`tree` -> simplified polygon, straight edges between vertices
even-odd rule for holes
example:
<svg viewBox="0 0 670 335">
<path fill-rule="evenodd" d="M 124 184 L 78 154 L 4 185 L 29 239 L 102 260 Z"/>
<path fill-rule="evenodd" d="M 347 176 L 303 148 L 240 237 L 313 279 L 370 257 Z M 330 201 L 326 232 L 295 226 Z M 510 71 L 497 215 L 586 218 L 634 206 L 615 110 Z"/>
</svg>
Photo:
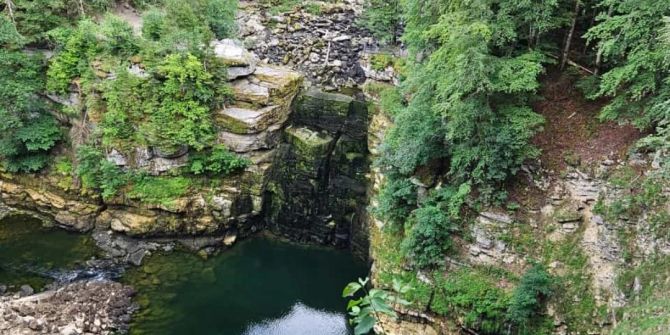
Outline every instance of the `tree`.
<svg viewBox="0 0 670 335">
<path fill-rule="evenodd" d="M 605 62 L 603 72 L 597 89 L 591 96 L 592 98 L 605 97 L 612 97 L 611 102 L 600 112 L 603 119 L 613 119 L 630 120 L 640 127 L 644 128 L 652 126 L 662 118 L 664 110 L 651 108 L 666 100 L 670 93 L 670 86 L 666 79 L 670 71 L 670 61 L 668 63 L 669 45 L 661 42 L 664 25 L 663 16 L 670 16 L 670 8 L 664 1 L 650 0 L 626 0 L 622 1 L 604 0 L 600 2 L 600 7 L 607 10 L 597 17 L 598 23 L 585 34 L 588 41 L 597 43 L 598 50 Z"/>
<path fill-rule="evenodd" d="M 554 281 L 552 277 L 543 265 L 539 264 L 535 264 L 526 271 L 522 277 L 511 298 L 508 310 L 508 318 L 519 327 L 523 328 L 527 327 L 528 323 L 532 322 L 532 318 L 543 310 L 543 305 L 552 292 Z"/>
<path fill-rule="evenodd" d="M 366 0 L 364 4 L 364 10 L 361 19 L 363 26 L 367 28 L 377 39 L 384 43 L 396 44 L 398 34 L 401 27 L 401 5 L 400 0 Z"/>
<path fill-rule="evenodd" d="M 0 18 L 0 43 L 3 47 L 0 51 L 0 110 L 0 157 L 5 168 L 11 172 L 31 172 L 38 171 L 47 164 L 49 150 L 61 139 L 61 131 L 53 116 L 49 112 L 47 103 L 40 95 L 44 89 L 43 59 L 38 55 L 29 55 L 19 50 L 22 39 L 18 33 L 6 33 L 12 29 L 7 29 L 9 23 L 6 19 Z"/>
</svg>

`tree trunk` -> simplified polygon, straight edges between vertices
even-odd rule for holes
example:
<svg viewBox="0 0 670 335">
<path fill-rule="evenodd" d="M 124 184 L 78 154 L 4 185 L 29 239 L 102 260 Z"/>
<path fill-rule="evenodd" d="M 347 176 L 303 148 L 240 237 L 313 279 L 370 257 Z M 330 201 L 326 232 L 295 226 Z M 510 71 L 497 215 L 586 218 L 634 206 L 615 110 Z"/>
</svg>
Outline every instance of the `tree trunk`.
<svg viewBox="0 0 670 335">
<path fill-rule="evenodd" d="M 5 0 L 5 3 L 8 10 L 8 13 L 13 24 L 16 26 L 13 9 L 14 4 L 13 3 L 11 0 Z"/>
<path fill-rule="evenodd" d="M 79 0 L 79 8 L 81 16 L 85 16 L 85 13 L 83 4 L 83 0 Z"/>
<path fill-rule="evenodd" d="M 580 0 L 576 0 L 574 14 L 571 26 L 566 39 L 561 60 L 560 69 L 562 70 L 565 66 L 568 59 L 568 56 L 572 39 L 576 25 L 579 13 L 580 5 Z"/>
</svg>

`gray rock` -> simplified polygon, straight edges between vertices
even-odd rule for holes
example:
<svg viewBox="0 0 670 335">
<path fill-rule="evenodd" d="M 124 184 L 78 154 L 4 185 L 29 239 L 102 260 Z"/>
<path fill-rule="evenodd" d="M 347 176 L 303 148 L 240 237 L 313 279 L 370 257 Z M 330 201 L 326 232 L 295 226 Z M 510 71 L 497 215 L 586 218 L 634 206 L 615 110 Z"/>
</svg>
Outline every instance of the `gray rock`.
<svg viewBox="0 0 670 335">
<path fill-rule="evenodd" d="M 19 293 L 21 297 L 23 297 L 31 295 L 34 293 L 34 289 L 29 285 L 21 285 Z"/>
<path fill-rule="evenodd" d="M 278 144 L 281 126 L 279 125 L 273 125 L 266 130 L 256 134 L 237 134 L 226 131 L 222 131 L 218 133 L 218 143 L 226 145 L 231 150 L 240 153 L 248 152 L 257 150 L 274 148 Z"/>
<path fill-rule="evenodd" d="M 288 116 L 289 109 L 278 106 L 270 106 L 255 110 L 233 106 L 226 108 L 218 113 L 217 121 L 218 119 L 225 130 L 239 134 L 244 134 L 257 133 L 265 130 L 271 125 L 277 122 L 282 122 L 286 120 Z"/>
<path fill-rule="evenodd" d="M 148 78 L 149 76 L 149 74 L 137 64 L 133 64 L 127 69 L 129 73 L 140 78 Z"/>
<path fill-rule="evenodd" d="M 139 147 L 135 148 L 135 163 L 137 167 L 146 167 L 150 165 L 151 163 L 150 161 L 153 157 L 153 153 L 151 149 L 146 147 Z"/>
<path fill-rule="evenodd" d="M 127 255 L 127 262 L 136 266 L 140 266 L 142 264 L 143 258 L 147 255 L 148 251 L 144 249 L 140 249 Z"/>
<path fill-rule="evenodd" d="M 245 77 L 250 75 L 253 74 L 256 69 L 256 64 L 251 64 L 253 65 L 243 66 L 232 66 L 227 68 L 227 77 L 229 81 L 232 80 L 242 77 Z"/>
<path fill-rule="evenodd" d="M 157 157 L 152 160 L 151 172 L 154 174 L 159 174 L 167 171 L 185 166 L 188 164 L 188 156 L 186 155 L 176 158 L 172 159 Z"/>
<path fill-rule="evenodd" d="M 127 160 L 120 152 L 115 149 L 112 149 L 110 153 L 108 153 L 106 159 L 110 162 L 117 166 L 126 166 L 127 164 Z"/>
<path fill-rule="evenodd" d="M 255 66 L 259 59 L 252 53 L 246 50 L 242 42 L 230 39 L 224 39 L 219 41 L 213 41 L 209 44 L 213 47 L 216 57 L 221 58 L 226 65 L 231 66 Z"/>
</svg>

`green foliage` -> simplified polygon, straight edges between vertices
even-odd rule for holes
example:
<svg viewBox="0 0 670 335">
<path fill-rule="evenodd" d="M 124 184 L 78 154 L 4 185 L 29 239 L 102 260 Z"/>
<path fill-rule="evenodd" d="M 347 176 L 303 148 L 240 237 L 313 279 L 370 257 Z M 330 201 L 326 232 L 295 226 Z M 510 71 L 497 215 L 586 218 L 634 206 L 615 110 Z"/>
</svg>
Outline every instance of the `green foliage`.
<svg viewBox="0 0 670 335">
<path fill-rule="evenodd" d="M 167 56 L 157 69 L 157 76 L 165 79 L 153 93 L 151 100 L 146 102 L 145 110 L 149 115 L 149 121 L 145 128 L 149 143 L 165 151 L 173 151 L 185 144 L 201 150 L 209 144 L 214 138 L 214 129 L 212 121 L 210 105 L 216 98 L 216 92 L 211 74 L 207 72 L 199 59 L 190 54 L 185 55 L 173 54 Z"/>
<path fill-rule="evenodd" d="M 150 99 L 151 94 L 150 84 L 148 80 L 131 74 L 125 69 L 120 69 L 115 79 L 104 81 L 102 88 L 103 94 L 106 104 L 106 110 L 103 115 L 101 127 L 102 142 L 104 146 L 111 147 L 117 145 L 122 147 L 124 142 L 134 143 L 144 143 L 143 133 L 138 132 L 137 125 L 141 124 L 145 111 L 145 102 Z"/>
<path fill-rule="evenodd" d="M 60 140 L 62 135 L 59 126 L 52 115 L 48 113 L 48 107 L 46 103 L 39 95 L 44 88 L 43 65 L 42 59 L 36 56 L 31 56 L 19 51 L 3 48 L 0 53 L 0 109 L 0 157 L 5 168 L 11 172 L 32 172 L 37 171 L 44 167 L 48 160 L 47 152 Z"/>
<path fill-rule="evenodd" d="M 442 265 L 444 261 L 444 255 L 451 248 L 450 234 L 458 230 L 458 223 L 461 209 L 470 191 L 470 185 L 463 184 L 458 188 L 446 187 L 435 191 L 427 202 L 412 212 L 412 216 L 408 221 L 408 231 L 402 245 L 402 249 L 415 265 L 421 268 Z"/>
<path fill-rule="evenodd" d="M 211 39 L 232 37 L 236 33 L 235 17 L 238 0 L 166 0 L 162 7 L 153 7 L 144 13 L 142 32 L 145 39 L 158 42 L 152 46 L 152 52 L 162 55 L 174 52 L 175 48 L 195 54 L 202 54 L 202 45 L 208 45 Z"/>
<path fill-rule="evenodd" d="M 49 68 L 47 72 L 47 90 L 52 92 L 61 93 L 67 92 L 74 78 L 81 76 L 87 71 L 91 71 L 89 63 L 92 59 L 99 51 L 99 44 L 96 37 L 97 25 L 91 21 L 87 20 L 82 20 L 74 31 L 64 30 L 58 31 L 59 39 L 64 39 L 62 47 L 62 52 L 58 53 L 50 62 Z"/>
<path fill-rule="evenodd" d="M 416 209 L 409 221 L 410 229 L 402 244 L 402 249 L 418 267 L 422 268 L 439 265 L 443 264 L 446 251 L 450 249 L 451 245 L 450 238 L 450 233 L 456 230 L 449 217 L 442 212 L 438 207 L 431 205 L 427 205 Z"/>
<path fill-rule="evenodd" d="M 480 334 L 498 334 L 503 333 L 510 296 L 503 290 L 497 287 L 494 280 L 483 273 L 472 269 L 460 269 L 443 278 L 437 278 L 436 290 L 431 309 L 440 315 L 450 315 L 462 320 L 464 326 L 478 330 Z"/>
<path fill-rule="evenodd" d="M 246 159 L 241 157 L 236 154 L 231 152 L 224 145 L 216 145 L 211 150 L 197 153 L 190 156 L 189 170 L 196 175 L 206 173 L 217 175 L 227 175 L 245 168 L 251 163 Z"/>
<path fill-rule="evenodd" d="M 147 11 L 143 13 L 142 19 L 143 19 L 142 33 L 143 37 L 149 40 L 158 40 L 163 34 L 163 30 L 166 24 L 165 12 L 157 8 L 152 8 Z"/>
<path fill-rule="evenodd" d="M 79 147 L 76 154 L 77 162 L 76 174 L 78 175 L 84 188 L 89 189 L 100 189 L 103 199 L 110 199 L 117 195 L 119 190 L 127 184 L 129 180 L 129 176 L 117 166 L 107 160 L 102 152 L 95 147 L 83 145 Z"/>
<path fill-rule="evenodd" d="M 603 57 L 608 63 L 606 70 L 601 77 L 598 91 L 590 97 L 594 98 L 604 96 L 613 97 L 612 101 L 602 110 L 601 116 L 606 119 L 622 118 L 634 121 L 639 127 L 649 127 L 667 116 L 667 108 L 654 107 L 662 104 L 670 98 L 670 83 L 667 78 L 670 73 L 670 64 L 668 57 L 670 53 L 670 43 L 662 43 L 662 38 L 665 27 L 663 17 L 670 16 L 670 7 L 662 1 L 652 0 L 629 0 L 623 1 L 601 0 L 600 5 L 604 8 L 611 7 L 611 15 L 603 14 L 598 17 L 598 24 L 591 28 L 585 36 L 591 42 L 596 42 Z"/>
<path fill-rule="evenodd" d="M 137 176 L 131 189 L 128 193 L 128 197 L 142 201 L 143 203 L 171 206 L 176 199 L 186 194 L 191 185 L 190 179 L 183 177 L 164 177 L 142 176 Z"/>
<path fill-rule="evenodd" d="M 552 293 L 553 279 L 542 264 L 535 264 L 524 273 L 519 284 L 513 292 L 508 310 L 508 318 L 522 328 L 526 328 L 532 321 L 536 317 L 543 311 L 546 300 Z"/>
<path fill-rule="evenodd" d="M 394 305 L 408 305 L 409 303 L 401 297 L 412 289 L 411 287 L 397 280 L 393 280 L 393 292 L 387 291 L 380 289 L 367 289 L 369 278 L 363 279 L 359 277 L 358 282 L 351 282 L 343 289 L 342 298 L 352 298 L 347 305 L 351 318 L 350 322 L 355 325 L 354 332 L 357 335 L 365 335 L 370 333 L 382 314 L 394 318 L 398 317 L 393 308 Z M 353 299 L 356 295 L 362 293 L 363 295 L 357 299 Z"/>
<path fill-rule="evenodd" d="M 417 204 L 417 196 L 416 191 L 417 187 L 407 179 L 398 179 L 390 178 L 381 190 L 377 197 L 378 205 L 372 209 L 376 216 L 393 226 L 402 225 L 411 212 Z"/>
<path fill-rule="evenodd" d="M 529 104 L 539 86 L 538 78 L 543 72 L 544 55 L 537 49 L 539 37 L 562 24 L 560 19 L 554 19 L 558 6 L 554 0 L 537 6 L 513 1 L 494 2 L 484 1 L 451 3 L 447 5 L 439 1 L 418 2 L 407 2 L 405 8 L 406 29 L 403 38 L 410 51 L 407 75 L 399 93 L 389 94 L 383 102 L 394 117 L 394 127 L 387 132 L 377 163 L 389 179 L 379 195 L 378 216 L 393 223 L 406 223 L 410 228 L 403 244 L 417 265 L 437 265 L 440 254 L 448 250 L 448 236 L 455 231 L 463 219 L 457 215 L 444 213 L 444 208 L 457 208 L 456 213 L 460 212 L 468 194 L 477 194 L 479 201 L 489 202 L 505 198 L 501 189 L 505 181 L 517 172 L 523 161 L 539 156 L 539 151 L 528 142 L 542 126 L 543 118 L 532 111 Z M 456 197 L 445 196 L 423 204 L 410 201 L 414 196 L 408 182 L 416 172 L 426 168 L 449 185 L 467 185 L 467 191 Z"/>
<path fill-rule="evenodd" d="M 87 1 L 73 0 L 12 0 L 14 17 L 17 31 L 29 41 L 33 43 L 45 43 L 48 39 L 47 32 L 53 29 L 67 27 L 81 18 L 85 16 L 93 16 L 103 12 L 109 8 L 114 4 L 115 0 L 91 0 Z"/>
<path fill-rule="evenodd" d="M 208 0 L 206 7 L 206 14 L 208 23 L 210 28 L 217 38 L 221 39 L 231 37 L 236 33 L 235 16 L 238 4 L 238 0 Z"/>
<path fill-rule="evenodd" d="M 670 256 L 658 256 L 646 260 L 636 267 L 627 269 L 617 276 L 617 285 L 620 291 L 624 293 L 631 302 L 616 313 L 624 316 L 612 332 L 616 335 L 635 334 L 648 335 L 657 334 L 660 329 L 667 329 L 670 325 L 670 303 L 665 294 L 670 288 L 670 284 L 667 280 L 670 276 Z M 637 280 L 640 289 L 636 291 L 635 284 Z"/>
<path fill-rule="evenodd" d="M 361 19 L 362 25 L 366 28 L 380 41 L 386 43 L 395 43 L 397 35 L 401 27 L 401 16 L 402 8 L 400 0 L 385 1 L 383 0 L 366 0 L 364 4 L 364 10 Z"/>
</svg>

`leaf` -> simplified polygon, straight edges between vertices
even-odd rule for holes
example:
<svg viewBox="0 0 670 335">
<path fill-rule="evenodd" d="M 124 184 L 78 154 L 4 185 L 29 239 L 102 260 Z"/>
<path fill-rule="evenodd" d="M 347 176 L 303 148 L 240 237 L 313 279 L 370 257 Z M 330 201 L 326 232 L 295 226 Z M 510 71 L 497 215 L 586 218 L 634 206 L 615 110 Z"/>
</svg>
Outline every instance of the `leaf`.
<svg viewBox="0 0 670 335">
<path fill-rule="evenodd" d="M 363 298 L 359 298 L 361 299 L 353 299 L 348 302 L 347 309 L 350 310 L 359 305 L 360 305 L 363 300 Z"/>
<path fill-rule="evenodd" d="M 350 297 L 352 296 L 362 288 L 362 287 L 359 283 L 353 282 L 352 282 L 348 284 L 347 285 L 344 289 L 342 295 L 342 297 Z"/>
<path fill-rule="evenodd" d="M 358 323 L 355 327 L 354 330 L 355 335 L 367 335 L 372 329 L 376 323 L 376 321 L 372 316 L 368 315 L 366 315 L 366 316 L 360 319 Z"/>
</svg>

